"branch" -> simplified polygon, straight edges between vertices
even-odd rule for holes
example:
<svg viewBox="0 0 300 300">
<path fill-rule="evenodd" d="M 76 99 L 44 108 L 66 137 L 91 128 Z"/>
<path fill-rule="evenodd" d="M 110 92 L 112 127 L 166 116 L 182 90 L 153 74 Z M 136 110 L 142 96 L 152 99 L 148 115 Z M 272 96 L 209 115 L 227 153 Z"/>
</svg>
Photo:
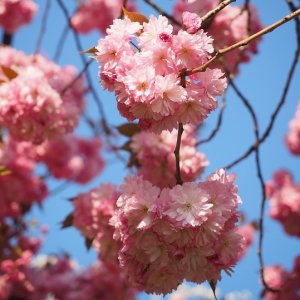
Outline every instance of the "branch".
<svg viewBox="0 0 300 300">
<path fill-rule="evenodd" d="M 286 16 L 280 20 L 268 26 L 254 34 L 230 46 L 217 51 L 215 55 L 212 58 L 202 65 L 196 68 L 188 70 L 186 70 L 185 75 L 187 76 L 200 72 L 205 71 L 209 65 L 213 63 L 216 60 L 225 54 L 237 48 L 242 47 L 247 45 L 254 40 L 266 34 L 267 33 L 271 32 L 278 27 L 295 18 L 299 15 L 300 15 L 300 9 L 299 9 L 294 12 Z"/>
<path fill-rule="evenodd" d="M 69 30 L 70 29 L 68 25 L 67 25 L 62 32 L 60 38 L 59 38 L 55 53 L 53 59 L 54 61 L 58 62 L 62 53 L 63 47 L 67 39 L 67 37 Z"/>
<path fill-rule="evenodd" d="M 2 40 L 2 44 L 5 45 L 9 46 L 12 45 L 13 37 L 13 35 L 6 32 L 3 32 Z"/>
<path fill-rule="evenodd" d="M 171 15 L 162 10 L 158 5 L 152 2 L 152 0 L 144 0 L 145 4 L 146 3 L 159 13 L 159 14 L 164 16 L 166 17 L 175 24 L 181 27 L 182 26 L 181 22 L 178 21 Z"/>
<path fill-rule="evenodd" d="M 39 53 L 40 51 L 41 46 L 44 35 L 45 35 L 47 22 L 51 5 L 51 0 L 47 0 L 47 1 L 44 13 L 42 18 L 42 22 L 40 31 L 38 37 L 35 50 L 34 53 L 35 54 Z"/>
<path fill-rule="evenodd" d="M 218 6 L 204 15 L 205 16 L 201 17 L 203 23 L 207 21 L 211 18 L 215 16 L 216 14 L 227 6 L 231 3 L 237 1 L 235 0 L 225 0 L 221 2 L 220 2 Z"/>
<path fill-rule="evenodd" d="M 197 146 L 204 144 L 211 141 L 216 135 L 220 129 L 221 128 L 224 112 L 226 105 L 226 95 L 224 95 L 222 100 L 221 107 L 218 117 L 217 123 L 214 129 L 213 129 L 211 133 L 208 137 L 204 139 L 199 141 L 196 145 Z"/>
<path fill-rule="evenodd" d="M 184 130 L 183 128 L 183 124 L 181 122 L 179 123 L 178 124 L 178 131 L 177 138 L 176 147 L 174 151 L 174 153 L 176 161 L 176 175 L 175 173 L 176 180 L 176 184 L 181 185 L 183 184 L 183 181 L 181 177 L 180 164 L 180 150 L 181 140 L 182 134 Z"/>
</svg>

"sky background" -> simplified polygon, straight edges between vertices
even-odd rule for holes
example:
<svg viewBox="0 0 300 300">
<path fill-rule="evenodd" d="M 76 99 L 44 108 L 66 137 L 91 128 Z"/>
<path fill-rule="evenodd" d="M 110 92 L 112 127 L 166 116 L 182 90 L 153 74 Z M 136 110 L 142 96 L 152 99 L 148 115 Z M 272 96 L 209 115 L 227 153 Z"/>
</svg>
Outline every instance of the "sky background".
<svg viewBox="0 0 300 300">
<path fill-rule="evenodd" d="M 269 122 L 271 114 L 279 100 L 296 47 L 295 38 L 294 21 L 282 26 L 264 37 L 259 46 L 259 53 L 252 58 L 251 62 L 240 67 L 240 73 L 235 82 L 250 101 L 256 111 L 262 133 Z M 104 182 L 121 183 L 128 172 L 123 164 L 113 155 L 105 153 L 106 167 L 103 173 L 88 185 L 80 186 L 73 184 L 59 192 L 51 193 L 44 205 L 43 209 L 34 208 L 28 219 L 37 218 L 41 223 L 49 225 L 50 230 L 41 252 L 50 254 L 68 252 L 80 265 L 90 265 L 96 258 L 95 252 L 85 250 L 84 241 L 75 229 L 60 230 L 60 223 L 72 209 L 71 203 L 67 200 Z M 214 140 L 200 148 L 208 157 L 210 164 L 204 173 L 204 177 L 229 163 L 242 154 L 254 142 L 254 132 L 249 114 L 231 89 L 228 91 L 227 104 L 221 129 Z M 300 72 L 298 67 L 284 106 L 277 119 L 270 137 L 261 147 L 261 157 L 264 179 L 269 180 L 276 169 L 285 168 L 292 172 L 296 181 L 300 182 L 300 159 L 289 154 L 282 140 L 288 129 L 288 123 L 294 115 L 297 104 L 300 99 Z M 268 218 L 268 204 L 265 219 L 264 259 L 266 265 L 281 264 L 290 270 L 295 256 L 300 253 L 300 243 L 298 239 L 285 235 L 280 224 Z M 237 174 L 237 183 L 243 203 L 240 208 L 249 221 L 258 220 L 261 192 L 254 162 L 254 155 L 251 156 L 229 171 Z M 259 265 L 256 252 L 258 235 L 256 241 L 245 258 L 238 264 L 232 277 L 223 274 L 223 279 L 218 285 L 222 292 L 227 293 L 236 290 L 250 290 L 254 299 L 258 299 L 261 288 L 259 277 Z M 67 24 L 55 0 L 52 0 L 45 36 L 40 51 L 50 58 L 53 58 L 62 31 Z M 14 38 L 14 47 L 27 53 L 32 53 L 36 45 L 46 1 L 40 0 L 38 13 L 33 23 L 19 31 Z M 266 26 L 280 19 L 290 12 L 284 0 L 250 1 L 257 7 L 262 23 Z M 97 72 L 98 65 L 95 61 L 90 67 L 90 72 L 110 123 L 115 126 L 127 122 L 118 114 L 114 95 L 103 91 L 98 83 Z M 82 67 L 79 55 L 74 43 L 73 35 L 69 34 L 65 43 L 59 64 L 73 64 L 81 71 Z M 97 32 L 81 37 L 85 50 L 95 45 L 101 36 Z M 202 138 L 208 136 L 215 125 L 218 109 L 207 120 L 201 134 Z M 93 100 L 89 95 L 87 102 L 87 109 L 92 116 L 97 117 Z M 170 12 L 175 0 L 156 1 L 164 9 Z M 147 16 L 154 12 L 140 0 L 137 0 L 140 10 Z M 83 136 L 91 136 L 91 131 L 82 123 L 76 132 Z M 55 190 L 62 182 L 49 180 L 50 191 Z M 64 0 L 70 12 L 74 9 L 76 1 Z M 241 4 L 242 0 L 235 3 Z"/>
</svg>

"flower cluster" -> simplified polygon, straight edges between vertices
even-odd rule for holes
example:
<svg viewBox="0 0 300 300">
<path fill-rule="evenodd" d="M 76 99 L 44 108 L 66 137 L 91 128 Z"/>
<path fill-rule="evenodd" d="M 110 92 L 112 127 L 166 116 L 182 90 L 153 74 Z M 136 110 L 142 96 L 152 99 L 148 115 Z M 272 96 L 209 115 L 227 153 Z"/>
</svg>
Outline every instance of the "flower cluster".
<svg viewBox="0 0 300 300">
<path fill-rule="evenodd" d="M 114 238 L 122 242 L 122 247 L 119 253 L 119 260 L 122 267 L 126 272 L 132 285 L 149 293 L 169 293 L 174 289 L 185 279 L 199 283 L 206 280 L 214 282 L 221 278 L 221 271 L 231 272 L 243 247 L 243 238 L 236 231 L 236 223 L 238 219 L 237 206 L 240 201 L 234 181 L 234 176 L 227 176 L 225 171 L 221 169 L 207 178 L 204 182 L 198 184 L 191 182 L 187 182 L 182 185 L 177 185 L 171 189 L 167 188 L 161 190 L 139 176 L 127 177 L 121 188 L 121 195 L 117 202 L 118 209 L 109 222 L 115 226 Z"/>
<path fill-rule="evenodd" d="M 285 139 L 286 144 L 290 152 L 295 155 L 300 155 L 300 104 L 298 104 L 298 107 L 294 117 L 290 122 L 289 125 L 289 131 L 286 136 Z"/>
<path fill-rule="evenodd" d="M 22 211 L 26 211 L 31 204 L 36 202 L 40 203 L 47 195 L 47 188 L 43 180 L 33 174 L 35 163 L 36 154 L 30 143 L 26 142 L 21 142 L 19 143 L 12 140 L 5 140 L 0 149 L 0 166 L 5 167 L 8 173 L 0 177 L 0 204 L 1 208 L 0 213 L 0 219 L 7 217 L 16 217 L 20 215 Z"/>
<path fill-rule="evenodd" d="M 107 36 L 99 41 L 97 48 L 96 58 L 101 65 L 99 75 L 103 86 L 116 94 L 119 112 L 129 120 L 139 119 L 141 127 L 159 133 L 165 129 L 170 131 L 177 126 L 177 122 L 197 125 L 203 121 L 211 111 L 217 107 L 216 96 L 222 95 L 226 87 L 226 81 L 220 69 L 210 69 L 187 77 L 179 76 L 183 70 L 198 67 L 207 61 L 213 51 L 212 40 L 201 28 L 193 35 L 181 29 L 177 34 L 173 34 L 173 28 L 166 17 L 161 16 L 157 17 L 151 16 L 148 22 L 142 25 L 137 22 L 133 22 L 126 18 L 124 20 L 116 19 L 107 30 Z"/>
<path fill-rule="evenodd" d="M 100 155 L 100 151 L 102 144 L 100 138 L 86 139 L 80 137 L 72 134 L 67 134 L 47 142 L 37 147 L 38 157 L 39 161 L 45 163 L 51 173 L 55 178 L 62 179 L 68 179 L 83 184 L 88 182 L 101 172 L 104 166 L 104 161 Z"/>
<path fill-rule="evenodd" d="M 283 170 L 279 170 L 273 175 L 273 179 L 266 184 L 267 197 L 270 199 L 270 211 L 269 213 L 272 218 L 278 221 L 283 225 L 284 229 L 287 234 L 295 236 L 300 237 L 300 185 L 298 185 L 293 182 L 291 174 L 287 171 Z"/>
<path fill-rule="evenodd" d="M 6 272 L 2 277 L 0 272 L 0 300 L 23 298 L 32 300 L 51 299 L 69 300 L 86 299 L 100 299 L 107 300 L 114 299 L 118 300 L 125 299 L 131 300 L 135 298 L 135 291 L 127 285 L 126 280 L 119 267 L 115 264 L 98 262 L 89 268 L 81 271 L 77 270 L 75 263 L 70 260 L 67 256 L 61 257 L 40 257 L 32 261 L 30 256 L 25 256 L 26 252 L 23 257 L 15 263 L 8 261 L 1 268 Z"/>
<path fill-rule="evenodd" d="M 255 224 L 250 223 L 238 227 L 237 232 L 239 234 L 244 238 L 243 251 L 240 253 L 239 258 L 240 259 L 244 256 L 251 245 L 253 244 L 255 236 L 256 226 Z"/>
<path fill-rule="evenodd" d="M 30 23 L 38 8 L 37 4 L 32 0 L 0 0 L 0 27 L 3 27 L 5 32 L 9 34 L 13 34 L 22 26 L 26 24 Z"/>
<path fill-rule="evenodd" d="M 142 175 L 144 179 L 161 188 L 175 186 L 176 182 L 174 174 L 176 170 L 175 157 L 173 152 L 175 148 L 177 139 L 177 130 L 174 129 L 172 132 L 164 131 L 159 135 L 149 132 L 143 131 L 134 135 L 133 135 L 130 147 L 138 161 L 139 166 L 138 171 L 138 175 Z M 180 157 L 180 168 L 183 181 L 192 181 L 198 178 L 208 164 L 208 162 L 204 154 L 196 150 L 196 140 L 195 131 L 190 127 L 185 127 L 181 140 Z"/>
<path fill-rule="evenodd" d="M 75 83 L 73 81 L 76 76 L 76 70 L 72 67 L 61 67 L 42 56 L 38 55 L 27 56 L 23 53 L 8 47 L 0 47 L 0 53 L 1 63 L 3 67 L 10 68 L 15 73 L 15 77 L 3 82 L 0 86 L 0 125 L 7 128 L 12 137 L 18 140 L 25 140 L 37 144 L 41 144 L 44 140 L 53 138 L 71 131 L 75 128 L 83 109 L 84 95 L 87 89 L 82 78 L 78 78 Z"/>
<path fill-rule="evenodd" d="M 116 210 L 116 202 L 119 196 L 115 186 L 108 184 L 104 184 L 99 187 L 94 189 L 90 192 L 78 195 L 73 202 L 74 207 L 73 220 L 73 225 L 88 239 L 93 241 L 93 245 L 100 254 L 102 260 L 109 261 L 117 261 L 117 252 L 120 247 L 120 242 L 113 240 L 114 227 L 109 224 L 109 220 Z"/>
<path fill-rule="evenodd" d="M 85 0 L 81 1 L 78 9 L 71 19 L 71 23 L 75 30 L 79 33 L 84 34 L 88 33 L 93 30 L 97 30 L 104 34 L 109 25 L 111 25 L 114 19 L 121 15 L 121 8 L 123 4 L 123 0 L 113 0 L 115 1 L 107 0 Z M 134 0 L 133 0 L 126 4 L 127 9 L 135 11 L 136 9 L 134 4 Z"/>
<path fill-rule="evenodd" d="M 279 292 L 274 293 L 268 290 L 264 291 L 264 299 L 269 300 L 299 300 L 300 298 L 299 292 L 300 286 L 300 256 L 297 256 L 295 259 L 293 268 L 291 272 L 286 271 L 282 267 L 278 265 L 270 266 L 264 268 L 264 274 L 266 282 L 268 286 L 274 289 L 279 290 Z"/>
<path fill-rule="evenodd" d="M 244 5 L 236 6 L 229 5 L 215 15 L 208 27 L 208 32 L 214 39 L 214 44 L 217 49 L 224 48 L 246 38 L 250 35 L 262 29 L 262 25 L 259 20 L 257 12 L 254 6 L 250 5 L 248 6 L 249 14 L 245 8 Z M 192 1 L 178 0 L 174 8 L 173 15 L 177 20 L 181 20 L 181 16 L 183 12 L 188 11 L 203 16 L 219 4 L 219 0 L 194 0 Z M 251 59 L 251 55 L 257 53 L 257 46 L 259 42 L 259 39 L 256 40 L 245 47 L 236 49 L 228 53 L 223 57 L 226 67 L 229 71 L 234 73 L 238 72 L 238 66 L 240 63 L 247 62 Z M 183 17 L 183 24 L 185 21 Z"/>
</svg>

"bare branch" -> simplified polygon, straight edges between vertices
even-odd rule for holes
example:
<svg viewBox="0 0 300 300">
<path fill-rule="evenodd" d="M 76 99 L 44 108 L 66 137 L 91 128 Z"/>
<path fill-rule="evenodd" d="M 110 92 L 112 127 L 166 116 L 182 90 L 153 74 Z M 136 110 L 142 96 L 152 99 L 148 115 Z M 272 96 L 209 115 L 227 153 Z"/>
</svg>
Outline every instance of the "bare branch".
<svg viewBox="0 0 300 300">
<path fill-rule="evenodd" d="M 216 60 L 225 54 L 233 50 L 247 45 L 254 40 L 270 32 L 289 21 L 295 18 L 300 15 L 300 9 L 299 9 L 294 12 L 286 16 L 280 20 L 270 25 L 250 36 L 228 47 L 218 50 L 214 56 L 212 58 L 202 65 L 196 68 L 188 70 L 184 73 L 188 76 L 199 72 L 205 71 L 207 67 L 211 64 Z"/>
<path fill-rule="evenodd" d="M 51 5 L 51 0 L 47 0 L 44 12 L 42 19 L 41 28 L 38 37 L 35 50 L 34 53 L 35 54 L 39 53 L 40 51 L 41 46 L 44 35 L 45 35 L 48 18 Z"/>
<path fill-rule="evenodd" d="M 180 164 L 180 150 L 181 140 L 182 134 L 184 130 L 183 128 L 183 124 L 182 123 L 178 123 L 178 130 L 176 146 L 174 152 L 175 157 L 176 161 L 176 175 L 175 173 L 176 179 L 176 184 L 181 185 L 183 184 L 183 181 L 181 177 Z"/>
</svg>

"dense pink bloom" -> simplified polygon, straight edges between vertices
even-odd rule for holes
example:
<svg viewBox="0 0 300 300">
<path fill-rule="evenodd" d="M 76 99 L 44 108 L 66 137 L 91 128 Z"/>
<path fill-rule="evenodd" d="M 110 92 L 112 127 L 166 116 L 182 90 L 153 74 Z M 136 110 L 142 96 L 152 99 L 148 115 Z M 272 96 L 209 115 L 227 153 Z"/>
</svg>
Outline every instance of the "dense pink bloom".
<svg viewBox="0 0 300 300">
<path fill-rule="evenodd" d="M 276 293 L 269 291 L 264 291 L 264 299 L 269 300 L 299 300 L 300 298 L 299 292 L 300 286 L 300 255 L 295 258 L 293 269 L 289 272 L 285 270 L 279 265 L 264 267 L 264 273 L 265 279 L 268 286 L 275 289 L 280 291 Z"/>
<path fill-rule="evenodd" d="M 53 138 L 72 131 L 77 126 L 80 115 L 83 110 L 84 95 L 87 89 L 82 78 L 79 78 L 74 84 L 70 84 L 76 76 L 76 72 L 74 68 L 69 66 L 65 67 L 61 67 L 42 56 L 38 55 L 27 56 L 23 53 L 8 47 L 0 47 L 0 53 L 1 63 L 5 66 L 13 69 L 18 74 L 15 78 L 0 85 L 0 125 L 7 128 L 10 134 L 16 139 L 30 141 L 36 144 L 41 144 L 44 140 Z"/>
<path fill-rule="evenodd" d="M 131 142 L 130 147 L 133 153 L 134 158 L 138 160 L 138 174 L 143 176 L 144 179 L 149 181 L 153 184 L 160 187 L 171 187 L 176 184 L 175 173 L 176 166 L 174 153 L 173 152 L 175 148 L 177 139 L 177 130 L 173 130 L 172 132 L 164 131 L 159 135 L 149 132 L 143 131 L 134 135 Z M 200 176 L 204 169 L 209 164 L 204 154 L 196 150 L 196 138 L 195 133 L 191 127 L 186 126 L 182 136 L 180 154 L 180 162 L 181 174 L 184 181 L 191 181 Z"/>
<path fill-rule="evenodd" d="M 20 215 L 24 209 L 25 212 L 33 203 L 41 203 L 43 199 L 47 196 L 47 188 L 42 179 L 34 175 L 33 172 L 35 165 L 36 154 L 34 149 L 29 143 L 25 142 L 18 143 L 18 142 L 11 140 L 6 140 L 0 149 L 0 166 L 5 167 L 8 171 L 7 175 L 0 176 L 0 204 L 1 208 L 0 213 L 0 219 L 7 217 L 16 217 Z"/>
<path fill-rule="evenodd" d="M 44 162 L 53 176 L 60 179 L 68 179 L 82 184 L 88 182 L 101 172 L 104 166 L 104 161 L 100 155 L 100 151 L 102 144 L 100 138 L 86 139 L 80 137 L 72 134 L 69 134 L 50 141 L 43 144 L 37 148 L 39 159 L 39 161 Z"/>
<path fill-rule="evenodd" d="M 254 6 L 250 5 L 249 7 L 250 25 L 250 31 L 248 34 L 248 14 L 243 5 L 237 6 L 228 5 L 228 6 L 220 11 L 213 19 L 212 23 L 209 24 L 208 33 L 213 37 L 215 46 L 218 49 L 222 49 L 235 43 L 262 29 L 262 25 L 259 20 L 257 12 Z M 197 31 L 196 28 L 198 27 L 199 19 L 192 15 L 188 15 L 187 12 L 194 13 L 201 17 L 218 5 L 220 1 L 214 0 L 194 0 L 192 1 L 178 0 L 174 8 L 173 14 L 178 21 L 183 21 L 183 25 L 187 28 L 187 31 L 193 33 Z M 260 40 L 258 39 L 245 47 L 233 50 L 223 56 L 224 62 L 226 66 L 231 72 L 236 73 L 238 72 L 238 65 L 241 63 L 250 61 L 251 55 L 257 53 L 257 46 Z"/>
<path fill-rule="evenodd" d="M 30 23 L 38 8 L 37 4 L 31 0 L 0 0 L 0 26 L 4 28 L 5 32 L 12 34 L 16 32 L 20 27 L 26 24 Z"/>
<path fill-rule="evenodd" d="M 98 262 L 87 269 L 79 270 L 74 263 L 66 256 L 62 257 L 39 257 L 29 265 L 29 263 L 20 265 L 18 261 L 18 269 L 15 270 L 15 274 L 10 273 L 0 276 L 0 283 L 2 278 L 6 279 L 6 294 L 13 298 L 25 297 L 27 299 L 36 300 L 47 299 L 51 297 L 62 300 L 95 299 L 99 299 L 108 300 L 113 299 L 120 300 L 124 299 L 133 300 L 135 297 L 135 291 L 127 285 L 126 279 L 118 265 L 111 263 Z M 5 267 L 10 271 L 16 263 L 12 262 L 10 267 L 7 262 Z"/>
<path fill-rule="evenodd" d="M 256 229 L 254 224 L 251 223 L 240 226 L 239 229 L 238 227 L 237 233 L 244 237 L 243 252 L 242 250 L 240 259 L 241 258 L 246 254 L 249 248 L 253 243 L 254 241 L 255 233 Z"/>
<path fill-rule="evenodd" d="M 267 182 L 266 187 L 268 197 L 270 201 L 270 211 L 269 213 L 272 218 L 278 221 L 283 225 L 284 229 L 288 234 L 300 237 L 300 185 L 293 182 L 291 174 L 288 171 L 282 170 L 276 172 L 273 176 L 272 181 Z"/>
<path fill-rule="evenodd" d="M 115 91 L 119 112 L 129 120 L 139 119 L 140 126 L 144 129 L 159 133 L 163 130 L 171 130 L 177 127 L 177 122 L 197 125 L 202 122 L 212 110 L 216 109 L 217 105 L 216 97 L 222 95 L 226 87 L 226 80 L 223 73 L 217 69 L 208 69 L 197 76 L 187 76 L 186 81 L 186 88 L 180 79 L 180 72 L 184 69 L 197 67 L 207 61 L 213 52 L 212 39 L 201 29 L 193 34 L 180 30 L 177 34 L 173 34 L 173 27 L 165 16 L 155 17 L 151 16 L 148 23 L 144 21 L 143 26 L 136 22 L 132 22 L 127 19 L 121 20 L 114 20 L 113 24 L 107 31 L 108 35 L 98 43 L 96 57 L 100 64 L 100 79 L 102 86 L 110 91 Z M 131 44 L 132 40 L 136 47 Z"/>
<path fill-rule="evenodd" d="M 300 155 L 300 104 L 298 104 L 298 108 L 297 109 L 294 117 L 289 123 L 289 130 L 285 138 L 285 141 L 288 148 L 291 153 L 295 155 Z"/>
<path fill-rule="evenodd" d="M 119 252 L 119 258 L 121 266 L 126 271 L 130 283 L 135 287 L 150 293 L 168 293 L 174 289 L 185 279 L 199 283 L 208 280 L 219 280 L 221 270 L 231 271 L 238 258 L 243 246 L 243 237 L 236 233 L 236 223 L 238 219 L 237 208 L 240 199 L 236 193 L 237 189 L 233 183 L 234 177 L 226 175 L 225 170 L 220 170 L 205 181 L 198 184 L 191 182 L 187 182 L 182 185 L 177 185 L 171 189 L 167 188 L 162 190 L 146 181 L 141 176 L 127 177 L 121 188 L 121 195 L 117 201 L 118 209 L 110 221 L 116 230 L 114 238 L 122 242 L 122 247 Z"/>
<path fill-rule="evenodd" d="M 188 12 L 184 12 L 182 15 L 182 20 L 183 24 L 186 29 L 188 33 L 194 34 L 195 33 L 200 29 L 202 21 L 198 14 Z"/>
<path fill-rule="evenodd" d="M 121 15 L 121 8 L 123 4 L 123 0 L 113 0 L 115 1 L 107 0 L 85 0 L 80 2 L 79 8 L 71 19 L 72 26 L 76 29 L 77 32 L 84 34 L 88 33 L 93 30 L 97 30 L 104 34 L 108 26 L 112 24 L 113 20 Z M 126 7 L 128 10 L 135 11 L 136 9 L 134 4 L 134 0 L 128 2 Z"/>
<path fill-rule="evenodd" d="M 83 235 L 85 237 L 93 241 L 93 245 L 100 254 L 102 260 L 117 260 L 117 252 L 120 246 L 118 242 L 113 239 L 114 228 L 109 224 L 109 220 L 116 210 L 116 202 L 119 196 L 115 186 L 108 184 L 104 184 L 87 193 L 78 195 L 73 202 L 74 207 L 73 218 L 73 224 Z"/>
</svg>

